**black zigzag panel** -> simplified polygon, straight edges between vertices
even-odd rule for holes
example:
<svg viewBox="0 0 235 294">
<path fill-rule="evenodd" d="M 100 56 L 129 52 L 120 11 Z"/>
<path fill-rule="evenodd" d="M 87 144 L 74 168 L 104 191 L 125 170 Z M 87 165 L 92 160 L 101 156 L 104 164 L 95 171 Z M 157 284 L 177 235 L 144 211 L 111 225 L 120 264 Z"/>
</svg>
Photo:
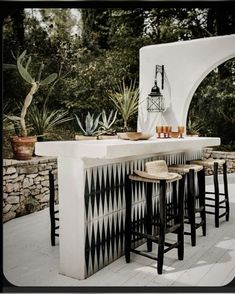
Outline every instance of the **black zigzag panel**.
<svg viewBox="0 0 235 294">
<path fill-rule="evenodd" d="M 132 173 L 136 169 L 144 170 L 145 162 L 160 159 L 164 159 L 168 164 L 181 163 L 185 163 L 186 159 L 186 154 L 182 152 L 175 154 L 168 154 L 122 162 L 95 167 L 87 168 L 85 172 L 85 189 L 84 193 L 85 201 L 85 235 L 85 249 L 86 277 L 88 277 L 100 269 L 109 264 L 124 254 L 124 240 L 125 218 L 125 176 Z M 145 188 L 143 183 L 138 183 L 133 188 L 132 198 L 133 196 L 132 218 L 135 219 L 135 224 L 141 232 L 145 227 L 144 220 L 145 212 Z M 153 213 L 156 223 L 158 216 L 158 187 L 156 184 L 153 190 Z M 140 246 L 145 240 L 136 240 L 133 246 Z M 168 209 L 170 212 L 171 208 L 169 203 Z"/>
</svg>

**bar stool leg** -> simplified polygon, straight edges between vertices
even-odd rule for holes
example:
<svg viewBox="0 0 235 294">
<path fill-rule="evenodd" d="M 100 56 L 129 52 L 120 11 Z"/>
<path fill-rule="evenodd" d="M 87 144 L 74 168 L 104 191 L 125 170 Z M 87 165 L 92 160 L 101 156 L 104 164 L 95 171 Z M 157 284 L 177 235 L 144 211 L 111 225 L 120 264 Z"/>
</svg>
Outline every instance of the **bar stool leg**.
<svg viewBox="0 0 235 294">
<path fill-rule="evenodd" d="M 50 170 L 49 175 L 49 191 L 50 195 L 49 200 L 49 209 L 51 225 L 51 245 L 54 246 L 55 246 L 55 229 L 56 225 L 55 220 L 55 206 L 54 208 L 55 202 L 55 196 L 54 181 L 54 177 Z"/>
<path fill-rule="evenodd" d="M 158 274 L 162 274 L 163 263 L 164 253 L 165 238 L 166 224 L 166 182 L 165 180 L 161 180 L 160 183 L 160 229 L 158 247 L 158 257 L 157 266 Z"/>
<path fill-rule="evenodd" d="M 214 180 L 214 184 L 215 200 L 215 227 L 219 227 L 219 189 L 218 172 L 218 164 L 216 161 L 214 164 L 214 176 L 213 174 Z"/>
<path fill-rule="evenodd" d="M 195 178 L 195 174 L 193 169 L 190 169 L 188 175 L 188 187 L 189 185 L 188 194 L 188 200 L 187 198 L 188 204 L 188 208 L 189 218 L 191 230 L 191 244 L 192 246 L 196 246 L 196 235 L 195 216 Z"/>
<path fill-rule="evenodd" d="M 182 175 L 182 179 L 179 182 L 178 206 L 178 210 L 179 222 L 181 225 L 177 233 L 177 240 L 179 244 L 178 251 L 178 258 L 179 260 L 183 260 L 184 256 L 184 202 L 185 184 L 185 175 Z"/>
<path fill-rule="evenodd" d="M 176 181 L 172 183 L 173 188 L 172 186 L 173 192 L 172 190 L 173 198 L 173 205 L 174 221 L 175 226 L 178 222 L 178 218 L 177 205 L 177 183 Z"/>
<path fill-rule="evenodd" d="M 146 219 L 146 226 L 147 234 L 152 235 L 152 190 L 153 184 L 151 183 L 147 183 L 146 186 L 146 214 L 147 212 Z M 151 252 L 152 250 L 152 241 L 149 239 L 147 239 L 147 248 L 148 252 Z"/>
<path fill-rule="evenodd" d="M 132 202 L 131 183 L 129 176 L 126 176 L 125 183 L 125 189 L 126 205 L 126 209 L 125 228 L 125 258 L 127 263 L 131 262 L 130 261 L 131 240 L 131 216 Z"/>
<path fill-rule="evenodd" d="M 205 200 L 205 172 L 204 167 L 202 170 L 198 172 L 198 177 L 199 195 L 199 203 L 200 207 L 203 207 L 203 209 L 200 213 L 201 219 L 203 223 L 202 228 L 203 237 L 204 236 L 206 236 L 206 217 Z"/>
<path fill-rule="evenodd" d="M 223 174 L 224 190 L 225 197 L 226 205 L 225 203 L 226 207 L 226 221 L 229 221 L 229 217 L 230 211 L 229 202 L 228 189 L 227 174 L 227 166 L 226 161 L 223 165 Z"/>
</svg>

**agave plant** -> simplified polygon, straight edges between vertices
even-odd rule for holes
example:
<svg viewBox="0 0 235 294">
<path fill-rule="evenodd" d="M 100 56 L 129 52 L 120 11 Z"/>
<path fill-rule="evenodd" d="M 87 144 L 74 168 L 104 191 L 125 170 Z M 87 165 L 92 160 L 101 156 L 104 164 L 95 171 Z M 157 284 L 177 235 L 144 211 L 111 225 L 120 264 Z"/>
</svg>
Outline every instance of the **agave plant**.
<svg viewBox="0 0 235 294">
<path fill-rule="evenodd" d="M 42 137 L 51 133 L 57 126 L 69 121 L 73 119 L 74 118 L 68 117 L 68 115 L 69 111 L 57 110 L 55 110 L 49 111 L 47 107 L 45 106 L 41 108 L 39 106 L 35 105 L 31 105 L 31 106 L 29 110 L 29 121 L 30 125 L 34 130 L 37 136 L 38 136 Z"/>
<path fill-rule="evenodd" d="M 117 115 L 117 111 L 114 113 L 112 109 L 108 117 L 107 116 L 105 110 L 103 110 L 102 113 L 102 121 L 99 122 L 100 129 L 103 134 L 107 133 L 111 133 L 113 132 L 112 127 L 116 120 Z"/>
<path fill-rule="evenodd" d="M 20 75 L 27 83 L 31 85 L 31 86 L 30 90 L 25 98 L 23 106 L 21 110 L 21 112 L 20 117 L 14 116 L 9 116 L 8 118 L 12 120 L 17 120 L 20 122 L 21 132 L 21 136 L 27 136 L 27 129 L 25 119 L 27 112 L 28 108 L 32 102 L 33 96 L 38 90 L 40 86 L 44 86 L 49 84 L 56 80 L 57 76 L 56 72 L 46 77 L 45 79 L 41 80 L 41 77 L 44 66 L 43 62 L 41 64 L 38 72 L 37 79 L 33 78 L 29 72 L 29 66 L 31 62 L 31 57 L 30 55 L 26 61 L 26 49 L 17 59 L 17 68 Z"/>
<path fill-rule="evenodd" d="M 116 91 L 109 93 L 109 97 L 111 100 L 115 105 L 119 111 L 122 116 L 124 123 L 124 130 L 128 130 L 128 122 L 129 118 L 133 116 L 138 110 L 139 96 L 139 89 L 135 86 L 135 82 L 131 82 L 130 86 L 126 86 L 124 81 L 119 85 L 118 86 L 118 91 Z"/>
<path fill-rule="evenodd" d="M 188 134 L 193 135 L 198 135 L 200 132 L 201 128 L 200 124 L 195 121 L 194 121 L 190 118 L 189 118 L 187 126 L 187 130 Z"/>
<path fill-rule="evenodd" d="M 94 114 L 91 115 L 89 111 L 85 119 L 85 124 L 84 128 L 79 118 L 76 114 L 74 114 L 79 127 L 85 136 L 92 136 L 100 134 L 98 133 L 100 132 L 96 129 L 98 128 L 100 113 L 94 120 Z"/>
</svg>

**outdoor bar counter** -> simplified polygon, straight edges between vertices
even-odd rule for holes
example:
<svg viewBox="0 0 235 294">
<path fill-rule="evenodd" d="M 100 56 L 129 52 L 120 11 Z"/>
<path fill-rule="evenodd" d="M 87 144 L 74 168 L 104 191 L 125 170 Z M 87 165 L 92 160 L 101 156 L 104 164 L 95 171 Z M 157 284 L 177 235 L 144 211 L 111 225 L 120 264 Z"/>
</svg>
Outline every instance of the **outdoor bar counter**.
<svg viewBox="0 0 235 294">
<path fill-rule="evenodd" d="M 161 159 L 165 159 L 168 164 L 184 163 L 188 160 L 200 158 L 203 147 L 220 145 L 220 138 L 186 137 L 181 139 L 169 138 L 165 139 L 151 138 L 149 140 L 137 141 L 122 140 L 118 139 L 102 140 L 42 142 L 36 143 L 35 154 L 42 156 L 54 156 L 58 158 L 59 211 L 59 223 L 60 227 L 59 234 L 60 264 L 59 273 L 79 279 L 85 279 L 124 254 L 125 203 L 125 193 L 124 188 L 125 176 L 131 173 L 136 169 L 143 169 L 146 161 Z M 143 217 L 144 212 L 143 208 L 144 194 L 143 189 L 134 192 L 134 208 L 137 218 Z"/>
</svg>

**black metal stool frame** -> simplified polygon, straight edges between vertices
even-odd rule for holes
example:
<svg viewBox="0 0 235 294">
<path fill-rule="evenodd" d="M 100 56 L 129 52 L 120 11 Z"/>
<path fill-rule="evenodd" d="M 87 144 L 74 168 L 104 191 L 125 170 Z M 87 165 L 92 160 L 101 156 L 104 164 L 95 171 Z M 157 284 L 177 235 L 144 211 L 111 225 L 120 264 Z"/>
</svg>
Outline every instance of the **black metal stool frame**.
<svg viewBox="0 0 235 294">
<path fill-rule="evenodd" d="M 185 177 L 184 174 L 182 178 L 179 182 L 178 201 L 178 214 L 173 216 L 175 221 L 173 226 L 168 229 L 166 225 L 167 221 L 166 214 L 166 180 L 160 180 L 160 188 L 159 203 L 160 207 L 159 222 L 159 234 L 153 236 L 152 233 L 152 191 L 153 183 L 147 182 L 146 185 L 146 233 L 138 232 L 132 230 L 131 214 L 132 206 L 132 196 L 131 181 L 127 175 L 126 178 L 125 186 L 126 204 L 126 212 L 125 235 L 125 254 L 126 262 L 129 263 L 130 261 L 130 252 L 132 252 L 152 259 L 157 261 L 157 268 L 158 274 L 162 274 L 164 254 L 165 253 L 174 248 L 178 248 L 178 259 L 183 261 L 184 251 L 184 195 Z M 147 254 L 142 251 L 131 248 L 132 239 L 131 239 L 132 235 L 137 235 L 143 238 L 147 238 L 147 248 L 148 252 L 152 251 L 152 242 L 158 243 L 158 253 L 157 257 Z M 177 232 L 177 242 L 172 244 L 165 241 L 165 234 L 171 232 Z M 173 198 L 175 203 L 177 203 L 177 193 L 175 193 L 176 189 L 173 187 Z M 176 186 L 176 182 L 172 184 Z M 165 246 L 167 247 L 165 250 Z"/>
<path fill-rule="evenodd" d="M 199 208 L 196 208 L 196 203 L 195 182 L 195 173 L 194 169 L 189 169 L 189 173 L 187 175 L 187 180 L 188 185 L 187 194 L 187 200 L 186 198 L 187 204 L 189 222 L 184 222 L 190 224 L 190 232 L 184 232 L 186 236 L 187 235 L 191 235 L 191 242 L 192 246 L 196 246 L 196 230 L 202 226 L 202 230 L 203 236 L 206 236 L 206 220 L 205 199 L 205 172 L 204 167 L 202 170 L 197 173 L 198 177 L 199 203 Z M 195 216 L 196 218 L 196 213 L 200 213 L 201 221 L 200 223 L 196 223 Z"/>
<path fill-rule="evenodd" d="M 206 196 L 206 200 L 214 201 L 216 203 L 214 204 L 210 204 L 206 203 L 205 205 L 208 207 L 212 207 L 215 208 L 215 212 L 207 211 L 206 212 L 207 214 L 211 214 L 215 215 L 215 227 L 219 227 L 219 219 L 225 216 L 226 217 L 226 221 L 229 221 L 230 208 L 229 205 L 228 187 L 227 176 L 227 165 L 226 160 L 223 166 L 223 177 L 224 189 L 224 193 L 220 193 L 219 190 L 218 169 L 218 162 L 214 162 L 213 178 L 214 186 L 214 192 L 205 192 L 206 194 L 215 196 L 215 198 L 207 197 Z M 225 212 L 220 215 L 218 210 L 221 208 L 225 209 Z M 220 196 L 224 196 L 225 198 L 224 200 L 220 201 Z M 226 206 L 221 206 L 224 202 Z"/>
</svg>

